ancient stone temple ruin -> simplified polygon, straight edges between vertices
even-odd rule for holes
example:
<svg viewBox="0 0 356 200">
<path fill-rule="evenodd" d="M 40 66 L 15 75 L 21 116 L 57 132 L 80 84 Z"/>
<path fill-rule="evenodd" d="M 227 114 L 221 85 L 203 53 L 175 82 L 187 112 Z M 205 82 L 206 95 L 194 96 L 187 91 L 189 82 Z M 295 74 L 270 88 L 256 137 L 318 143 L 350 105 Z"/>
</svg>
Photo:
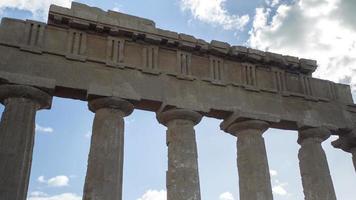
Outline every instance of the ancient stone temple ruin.
<svg viewBox="0 0 356 200">
<path fill-rule="evenodd" d="M 356 107 L 353 103 L 350 86 L 313 78 L 312 73 L 317 69 L 316 61 L 261 51 L 240 46 L 231 46 L 225 42 L 215 41 L 207 42 L 192 36 L 156 28 L 154 21 L 111 11 L 107 12 L 75 2 L 70 9 L 51 5 L 47 24 L 35 21 L 3 18 L 0 27 L 0 100 L 5 106 L 0 125 L 0 200 L 26 200 L 34 141 L 35 114 L 39 109 L 50 109 L 53 96 L 87 101 L 89 110 L 95 113 L 93 132 L 83 196 L 84 200 L 122 200 L 124 120 L 135 108 L 155 112 L 159 122 L 167 127 L 168 167 L 166 183 L 168 200 L 201 200 L 194 126 L 198 124 L 203 116 L 222 119 L 221 129 L 237 138 L 237 167 L 239 175 L 240 200 L 273 200 L 265 143 L 262 135 L 269 128 L 274 128 L 298 131 L 300 148 L 299 159 L 302 182 L 306 200 L 336 200 L 334 188 L 324 150 L 320 144 L 332 135 L 338 135 L 339 139 L 332 145 L 353 155 L 353 163 L 356 167 Z"/>
</svg>

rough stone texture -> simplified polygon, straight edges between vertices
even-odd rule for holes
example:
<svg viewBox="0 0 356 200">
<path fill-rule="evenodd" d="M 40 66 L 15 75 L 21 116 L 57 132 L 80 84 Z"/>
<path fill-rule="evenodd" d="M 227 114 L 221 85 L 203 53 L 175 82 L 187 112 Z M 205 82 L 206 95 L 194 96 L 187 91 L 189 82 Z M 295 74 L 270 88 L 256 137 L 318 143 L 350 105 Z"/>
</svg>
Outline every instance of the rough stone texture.
<svg viewBox="0 0 356 200">
<path fill-rule="evenodd" d="M 211 41 L 207 48 L 201 43 L 206 43 L 205 41 L 186 34 L 169 31 L 156 28 L 155 23 L 151 20 L 112 11 L 107 12 L 95 7 L 91 7 L 77 2 L 73 2 L 71 8 L 67 8 L 51 5 L 49 12 L 48 24 L 55 25 L 62 25 L 82 30 L 90 30 L 99 33 L 106 32 L 112 35 L 116 36 L 121 33 L 143 38 L 144 41 L 159 44 L 165 44 L 178 47 L 187 50 L 197 50 L 203 52 L 208 51 L 213 54 L 225 56 L 236 56 L 235 49 L 237 48 L 233 48 L 227 43 L 215 40 Z M 295 71 L 298 71 L 304 74 L 309 75 L 317 69 L 316 61 L 294 57 L 294 59 L 290 56 L 285 56 L 278 54 L 267 52 L 266 53 L 271 55 L 264 56 L 265 52 L 259 51 L 260 50 L 249 49 L 245 58 L 251 61 L 255 61 L 267 63 L 272 62 L 282 68 L 288 68 Z"/>
<path fill-rule="evenodd" d="M 124 117 L 130 114 L 133 110 L 133 105 L 127 101 L 117 98 L 111 97 L 113 98 L 102 98 L 91 100 L 89 103 L 89 109 L 95 113 L 88 164 L 87 172 L 84 189 L 83 200 L 122 200 L 123 169 L 124 149 Z"/>
<path fill-rule="evenodd" d="M 182 108 L 183 110 L 167 111 L 159 114 L 160 121 L 168 126 L 170 135 L 176 135 L 179 142 L 188 135 L 192 141 L 186 144 L 191 148 L 196 146 L 193 126 L 201 119 L 195 114 L 186 110 L 193 110 L 205 116 L 223 119 L 222 129 L 227 130 L 231 125 L 241 121 L 252 120 L 258 128 L 252 129 L 246 126 L 244 130 L 257 133 L 250 137 L 242 136 L 237 143 L 245 141 L 257 144 L 256 147 L 248 146 L 248 152 L 259 151 L 264 153 L 255 158 L 263 162 L 263 169 L 268 168 L 266 159 L 264 163 L 265 152 L 261 126 L 256 125 L 258 121 L 268 122 L 269 127 L 293 130 L 298 130 L 302 127 L 326 127 L 340 137 L 335 146 L 354 154 L 355 140 L 343 131 L 355 128 L 356 114 L 356 106 L 353 102 L 349 86 L 311 77 L 317 66 L 316 61 L 278 54 L 240 46 L 233 46 L 227 43 L 213 40 L 209 43 L 190 35 L 159 29 L 152 20 L 146 19 L 112 11 L 105 12 L 101 9 L 74 2 L 70 8 L 51 6 L 47 23 L 25 20 L 2 18 L 0 29 L 0 84 L 14 84 L 31 86 L 45 91 L 56 96 L 90 101 L 90 108 L 97 116 L 95 123 L 98 127 L 102 126 L 102 132 L 110 128 L 102 124 L 109 123 L 99 116 L 110 118 L 112 123 L 122 123 L 123 113 L 130 113 L 133 107 L 158 113 L 165 108 Z M 6 90 L 5 94 L 17 95 L 15 99 L 30 99 L 42 105 L 50 105 L 39 95 L 19 94 L 16 90 Z M 98 158 L 109 161 L 112 155 L 102 155 L 98 157 L 93 152 L 89 162 L 89 170 L 106 170 L 104 166 L 91 164 L 91 159 L 96 162 Z M 122 184 L 117 182 L 109 187 L 93 187 L 89 184 L 100 185 L 100 181 L 96 182 L 89 177 L 86 186 L 89 195 L 92 189 L 105 190 Z M 93 151 L 109 151 L 98 144 L 104 139 L 97 132 L 97 139 L 93 141 Z M 116 98 L 108 98 L 92 101 L 93 97 L 117 97 L 131 101 L 133 105 L 127 106 L 126 102 Z M 192 176 L 191 184 L 196 185 L 190 190 L 197 193 L 198 177 L 196 170 L 196 176 Z M 170 153 L 185 153 L 176 150 L 168 139 Z M 304 134 L 299 134 L 302 146 L 309 138 L 304 138 Z M 112 128 L 111 132 L 119 132 L 123 136 L 123 130 Z M 194 157 L 187 161 L 181 158 L 183 163 L 197 161 Z M 118 140 L 114 148 L 121 148 L 122 144 Z M 169 176 L 175 176 L 175 171 L 169 170 Z M 118 166 L 121 171 L 117 176 L 122 176 L 122 167 Z M 94 195 L 103 191 L 94 191 Z M 169 181 L 169 188 L 173 184 Z M 110 193 L 118 196 L 122 194 Z M 268 183 L 264 181 L 266 188 Z"/>
<path fill-rule="evenodd" d="M 332 145 L 336 148 L 342 149 L 343 151 L 348 152 L 352 154 L 353 163 L 355 168 L 355 173 L 356 171 L 356 129 L 354 129 L 344 134 L 340 135 L 338 140 L 332 142 Z"/>
<path fill-rule="evenodd" d="M 299 131 L 299 135 L 298 142 L 301 146 L 298 154 L 304 194 L 305 196 L 305 200 L 336 200 L 336 197 L 325 153 L 321 145 L 322 142 L 329 138 L 331 132 L 325 128 L 307 128 Z"/>
<path fill-rule="evenodd" d="M 168 169 L 166 177 L 167 195 L 167 200 L 201 200 L 200 191 L 197 155 L 197 149 L 194 126 L 201 121 L 202 116 L 198 113 L 192 111 L 172 109 L 174 110 L 165 111 L 157 115 L 158 121 L 167 127 L 168 164 Z"/>
<path fill-rule="evenodd" d="M 273 199 L 271 183 L 268 162 L 264 139 L 261 135 L 269 128 L 269 124 L 263 121 L 253 120 L 247 120 L 249 121 L 235 122 L 231 123 L 225 130 L 227 132 L 237 137 L 237 162 L 239 178 L 239 182 L 240 200 L 271 200 Z"/>
<path fill-rule="evenodd" d="M 356 172 L 356 148 L 354 148 L 350 151 L 352 152 L 352 157 L 355 170 Z"/>
<path fill-rule="evenodd" d="M 31 168 L 35 131 L 35 116 L 37 110 L 50 107 L 52 97 L 46 93 L 38 89 L 26 86 L 14 85 L 0 85 L 0 101 L 5 105 L 5 109 L 2 115 L 0 126 L 0 200 L 25 200 L 27 196 L 27 192 Z"/>
<path fill-rule="evenodd" d="M 51 10 L 48 24 L 27 20 L 25 21 L 3 18 L 0 28 L 0 83 L 27 84 L 42 88 L 46 84 L 54 88 L 54 96 L 84 100 L 88 100 L 88 96 L 115 96 L 132 101 L 136 108 L 157 112 L 160 106 L 164 105 L 198 111 L 206 116 L 222 119 L 233 113 L 238 113 L 241 119 L 256 119 L 270 122 L 271 127 L 296 130 L 301 126 L 308 126 L 312 127 L 327 126 L 337 131 L 352 126 L 356 120 L 356 115 L 349 86 L 310 77 L 311 71 L 301 71 L 303 66 L 307 68 L 317 64 L 313 61 L 301 60 L 297 65 L 297 58 L 270 53 L 242 47 L 232 47 L 226 43 L 215 41 L 209 44 L 190 36 L 157 29 L 151 21 L 123 14 L 117 14 L 75 3 L 71 9 L 57 7 Z M 43 81 L 31 81 L 32 76 Z M 141 32 L 150 29 L 158 32 Z"/>
</svg>

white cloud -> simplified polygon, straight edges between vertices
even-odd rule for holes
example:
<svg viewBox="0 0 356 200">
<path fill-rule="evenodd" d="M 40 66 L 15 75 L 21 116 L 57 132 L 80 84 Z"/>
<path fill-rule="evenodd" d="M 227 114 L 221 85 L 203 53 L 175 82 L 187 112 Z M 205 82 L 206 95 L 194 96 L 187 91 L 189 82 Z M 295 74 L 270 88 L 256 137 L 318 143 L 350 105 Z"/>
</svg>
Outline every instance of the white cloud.
<svg viewBox="0 0 356 200">
<path fill-rule="evenodd" d="M 141 197 L 136 200 L 166 200 L 167 198 L 167 194 L 165 190 L 159 190 L 161 191 L 155 190 L 149 190 L 145 192 L 142 196 L 143 197 Z"/>
<path fill-rule="evenodd" d="M 270 170 L 270 174 L 273 178 L 273 176 L 277 176 L 278 174 L 279 173 L 275 170 Z"/>
<path fill-rule="evenodd" d="M 44 176 L 41 176 L 37 178 L 37 181 L 41 183 L 44 183 L 51 187 L 59 187 L 68 186 L 69 184 L 69 177 L 62 175 L 58 175 L 60 176 L 56 176 L 51 178 L 47 180 L 46 180 Z"/>
<path fill-rule="evenodd" d="M 271 169 L 270 172 L 272 183 L 272 191 L 274 195 L 281 196 L 291 196 L 291 194 L 287 191 L 286 186 L 288 186 L 288 183 L 284 183 L 280 182 L 277 178 L 278 178 L 278 174 L 279 174 L 277 170 L 275 170 Z"/>
<path fill-rule="evenodd" d="M 183 11 L 190 11 L 194 18 L 204 22 L 212 24 L 221 26 L 227 30 L 242 30 L 249 20 L 249 15 L 238 16 L 240 15 L 234 15 L 229 13 L 224 6 L 225 0 L 180 0 L 180 6 Z"/>
<path fill-rule="evenodd" d="M 114 7 L 112 9 L 113 11 L 120 12 L 122 9 L 122 5 L 117 3 L 114 3 Z"/>
<path fill-rule="evenodd" d="M 289 195 L 289 194 L 285 188 L 285 186 L 289 185 L 286 183 L 281 183 L 277 180 L 276 180 L 272 187 L 272 190 L 275 195 L 284 196 Z"/>
<path fill-rule="evenodd" d="M 266 0 L 266 4 L 271 7 L 273 7 L 277 6 L 280 2 L 279 0 Z"/>
<path fill-rule="evenodd" d="M 71 193 L 65 193 L 57 195 L 51 196 L 48 195 L 42 192 L 34 192 L 36 193 L 31 193 L 27 199 L 28 200 L 80 200 L 83 198 L 75 194 Z"/>
<path fill-rule="evenodd" d="M 114 7 L 112 10 L 116 12 L 119 12 L 120 10 L 120 8 L 118 7 Z"/>
<path fill-rule="evenodd" d="M 335 81 L 353 85 L 354 92 L 356 89 L 356 25 L 354 21 L 356 14 L 354 11 L 356 8 L 356 1 L 344 0 L 322 0 L 318 1 L 312 0 L 297 0 L 290 4 L 280 4 L 275 8 L 277 12 L 271 12 L 271 7 L 257 8 L 253 23 L 253 27 L 250 33 L 248 44 L 252 47 L 284 54 L 288 54 L 308 58 L 315 59 L 319 62 L 319 67 L 314 76 Z"/>
<path fill-rule="evenodd" d="M 45 127 L 41 126 L 38 124 L 36 124 L 35 132 L 36 131 L 46 133 L 51 133 L 55 130 L 53 128 L 49 127 Z"/>
<path fill-rule="evenodd" d="M 46 183 L 46 181 L 44 177 L 45 176 L 39 176 L 37 179 L 38 182 L 42 183 Z"/>
<path fill-rule="evenodd" d="M 47 17 L 48 9 L 51 4 L 55 4 L 61 6 L 70 7 L 72 0 L 1 0 L 0 3 L 0 10 L 2 10 L 6 8 L 23 10 L 31 12 L 33 14 L 34 18 L 41 20 L 45 20 Z"/>
<path fill-rule="evenodd" d="M 229 192 L 225 192 L 221 194 L 220 193 L 219 200 L 234 200 L 234 199 L 233 195 Z"/>
<path fill-rule="evenodd" d="M 34 191 L 30 193 L 30 196 L 33 197 L 44 197 L 49 195 L 45 193 L 40 191 Z"/>
</svg>

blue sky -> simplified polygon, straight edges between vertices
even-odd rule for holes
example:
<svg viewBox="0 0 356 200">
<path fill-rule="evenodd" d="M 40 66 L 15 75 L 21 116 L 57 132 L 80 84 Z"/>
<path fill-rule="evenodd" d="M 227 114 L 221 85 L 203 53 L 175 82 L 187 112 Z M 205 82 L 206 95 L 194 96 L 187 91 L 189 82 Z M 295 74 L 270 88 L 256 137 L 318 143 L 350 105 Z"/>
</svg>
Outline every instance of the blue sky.
<svg viewBox="0 0 356 200">
<path fill-rule="evenodd" d="M 355 17 L 356 1 L 346 0 L 295 0 L 291 1 L 277 0 L 129 0 L 104 0 L 100 1 L 88 0 L 80 0 L 79 2 L 102 8 L 114 10 L 151 19 L 161 28 L 190 34 L 208 41 L 214 39 L 228 42 L 232 44 L 250 46 L 255 48 L 315 59 L 319 61 L 319 69 L 313 76 L 353 85 L 353 92 L 356 87 L 356 26 L 354 22 Z M 94 115 L 87 108 L 86 102 L 58 98 L 54 98 L 52 109 L 38 112 L 37 119 L 36 137 L 28 200 L 81 200 L 89 149 L 91 126 Z M 145 111 L 135 110 L 133 114 L 126 118 L 124 180 L 123 200 L 165 200 L 165 172 L 167 168 L 167 151 L 165 143 L 165 128 L 156 121 L 155 114 Z M 221 121 L 209 118 L 205 118 L 196 127 L 199 157 L 199 164 L 202 200 L 238 200 L 238 180 L 236 164 L 236 139 L 218 129 Z M 296 132 L 272 129 L 265 133 L 265 137 L 275 200 L 304 200 L 299 171 L 297 153 L 299 149 Z M 355 200 L 356 175 L 351 160 L 351 155 L 331 147 L 330 142 L 336 138 L 332 138 L 323 143 L 338 199 L 343 200 Z M 71 0 L 0 0 L 0 17 L 8 17 L 24 19 L 28 18 L 46 22 L 48 7 L 52 3 L 70 7 Z"/>
</svg>

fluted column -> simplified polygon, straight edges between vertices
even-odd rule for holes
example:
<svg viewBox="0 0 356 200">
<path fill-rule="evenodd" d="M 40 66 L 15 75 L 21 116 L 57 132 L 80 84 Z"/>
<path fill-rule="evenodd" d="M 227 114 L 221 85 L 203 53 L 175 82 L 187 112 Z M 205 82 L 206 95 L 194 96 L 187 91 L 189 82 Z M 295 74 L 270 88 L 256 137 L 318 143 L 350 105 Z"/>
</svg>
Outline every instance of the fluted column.
<svg viewBox="0 0 356 200">
<path fill-rule="evenodd" d="M 329 138 L 331 134 L 329 130 L 325 128 L 306 128 L 308 129 L 299 130 L 299 135 L 298 142 L 301 146 L 300 150 L 298 155 L 303 187 L 305 198 L 305 200 L 336 200 L 336 197 L 325 153 L 321 145 L 322 142 Z"/>
<path fill-rule="evenodd" d="M 345 134 L 339 136 L 339 140 L 338 138 L 337 140 L 332 142 L 332 145 L 336 148 L 342 149 L 343 151 L 351 153 L 352 155 L 353 164 L 356 172 L 356 129 L 353 130 Z"/>
<path fill-rule="evenodd" d="M 27 195 L 28 186 L 31 168 L 33 150 L 35 134 L 35 121 L 36 111 L 45 108 L 50 108 L 52 97 L 43 91 L 33 87 L 17 85 L 0 85 L 0 101 L 5 107 L 0 124 L 0 200 L 25 200 Z"/>
<path fill-rule="evenodd" d="M 222 128 L 223 130 L 237 137 L 237 161 L 239 180 L 240 200 L 272 200 L 273 198 L 270 177 L 268 162 L 264 139 L 262 135 L 268 128 L 269 124 L 266 122 L 258 120 L 246 120 L 248 121 L 234 122 L 234 121 L 227 124 L 223 121 Z"/>
<path fill-rule="evenodd" d="M 192 111 L 181 109 L 173 109 L 157 114 L 157 118 L 159 122 L 167 127 L 167 133 L 168 159 L 168 169 L 166 177 L 167 195 L 167 200 L 201 200 L 200 191 L 197 155 L 197 149 L 194 126 L 199 123 L 202 117 L 199 113 Z"/>
<path fill-rule="evenodd" d="M 84 189 L 83 200 L 122 200 L 123 168 L 124 146 L 124 117 L 132 113 L 134 108 L 132 104 L 125 100 L 113 97 L 109 97 L 107 98 L 100 98 L 89 101 L 89 109 L 96 114 L 95 115 L 93 124 L 90 150 L 88 162 L 88 166 Z"/>
</svg>

